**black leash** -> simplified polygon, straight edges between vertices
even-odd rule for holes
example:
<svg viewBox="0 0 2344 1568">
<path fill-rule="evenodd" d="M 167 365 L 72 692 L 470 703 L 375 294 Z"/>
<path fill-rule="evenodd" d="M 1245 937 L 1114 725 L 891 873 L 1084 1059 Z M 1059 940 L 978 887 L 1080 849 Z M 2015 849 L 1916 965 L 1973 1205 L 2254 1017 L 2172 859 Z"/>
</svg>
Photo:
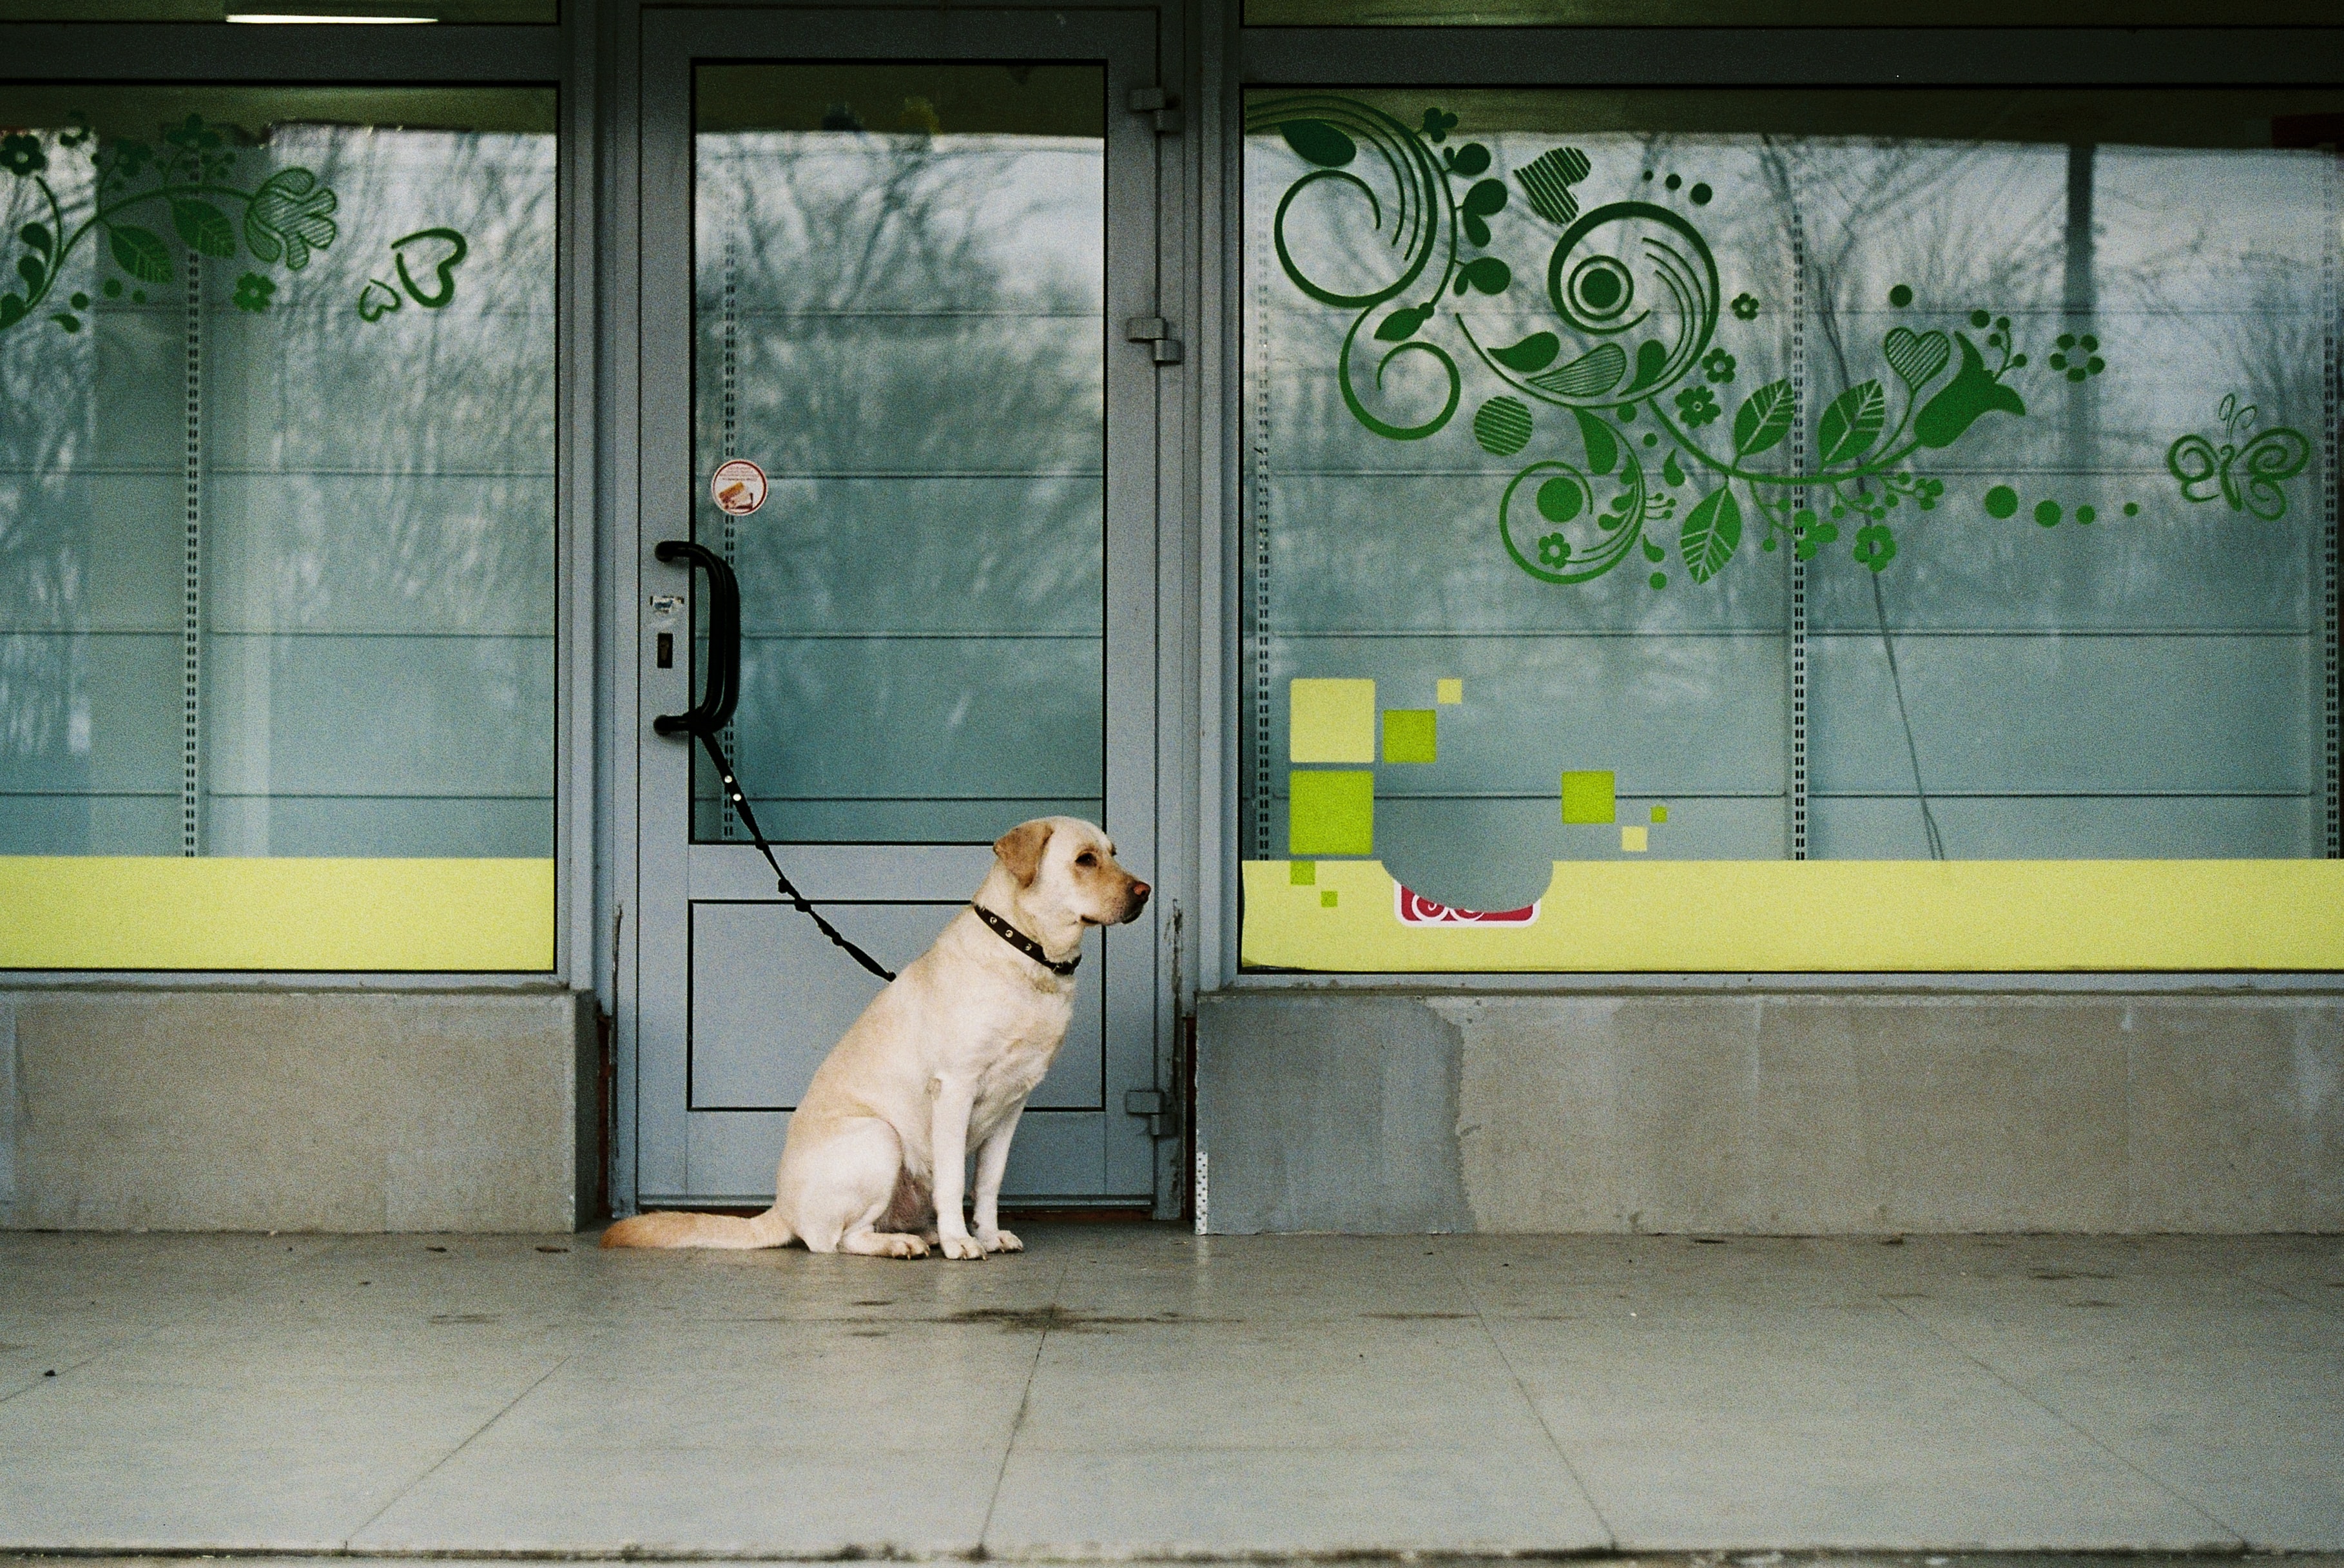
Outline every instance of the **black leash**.
<svg viewBox="0 0 2344 1568">
<path fill-rule="evenodd" d="M 775 876 L 778 889 L 834 944 L 871 974 L 890 983 L 897 976 L 830 924 L 789 880 L 762 832 L 732 768 L 714 737 L 731 718 L 737 699 L 740 642 L 738 580 L 723 559 L 697 543 L 670 541 L 655 546 L 656 559 L 672 564 L 683 561 L 707 572 L 711 586 L 709 626 L 711 663 L 707 691 L 700 703 L 683 714 L 655 716 L 654 732 L 670 736 L 682 733 L 698 736 L 718 771 L 726 796 L 752 835 L 755 845 Z"/>
<path fill-rule="evenodd" d="M 729 800 L 752 835 L 757 847 L 775 876 L 779 891 L 791 900 L 798 910 L 807 916 L 833 944 L 844 950 L 864 968 L 883 980 L 892 982 L 897 976 L 831 925 L 796 888 L 783 871 L 761 829 L 732 768 L 712 735 L 702 730 L 696 733 L 716 766 Z"/>
</svg>

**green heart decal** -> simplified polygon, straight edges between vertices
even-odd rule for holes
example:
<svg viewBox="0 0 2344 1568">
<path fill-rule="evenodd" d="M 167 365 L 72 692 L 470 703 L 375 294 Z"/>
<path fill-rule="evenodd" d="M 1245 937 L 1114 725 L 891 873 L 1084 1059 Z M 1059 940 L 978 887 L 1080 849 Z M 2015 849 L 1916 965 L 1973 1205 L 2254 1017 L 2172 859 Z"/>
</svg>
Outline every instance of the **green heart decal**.
<svg viewBox="0 0 2344 1568">
<path fill-rule="evenodd" d="M 432 309 L 441 309 L 452 300 L 455 291 L 453 269 L 465 259 L 470 248 L 463 236 L 453 228 L 435 228 L 418 231 L 392 242 L 399 277 L 408 294 L 419 306 Z M 409 270 L 405 252 L 408 246 L 428 240 L 440 241 L 450 248 L 435 265 L 438 291 L 429 296 L 421 290 Z"/>
<path fill-rule="evenodd" d="M 1917 389 L 1934 379 L 1949 361 L 1953 349 L 1945 333 L 1934 330 L 1920 335 L 1898 326 L 1886 334 L 1884 346 L 1884 357 L 1898 377 L 1909 387 Z"/>
<path fill-rule="evenodd" d="M 358 312 L 365 321 L 371 323 L 402 308 L 403 300 L 398 290 L 380 279 L 370 279 L 359 295 L 357 304 Z"/>
</svg>

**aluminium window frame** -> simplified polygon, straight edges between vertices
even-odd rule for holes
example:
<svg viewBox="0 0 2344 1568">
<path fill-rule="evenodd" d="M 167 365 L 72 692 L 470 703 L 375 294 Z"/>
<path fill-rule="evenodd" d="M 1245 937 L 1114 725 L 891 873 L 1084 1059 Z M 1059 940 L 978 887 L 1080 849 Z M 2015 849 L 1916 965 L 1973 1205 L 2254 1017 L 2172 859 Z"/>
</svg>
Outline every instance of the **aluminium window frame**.
<svg viewBox="0 0 2344 1568">
<path fill-rule="evenodd" d="M 557 392 L 553 784 L 555 887 L 554 947 L 549 970 L 514 972 L 0 969 L 0 989 L 465 990 L 534 992 L 592 987 L 597 947 L 595 740 L 597 678 L 595 314 L 593 0 L 563 0 L 561 23 L 379 28 L 325 25 L 255 28 L 208 23 L 40 22 L 0 24 L 0 83 L 19 86 L 78 83 L 150 86 L 219 84 L 261 86 L 510 86 L 556 93 Z"/>
<path fill-rule="evenodd" d="M 1198 822 L 1207 831 L 1198 988 L 1256 991 L 1563 992 L 1714 994 L 1949 993 L 2056 995 L 2127 992 L 2228 995 L 2337 991 L 2344 977 L 2333 972 L 1442 973 L 1246 972 L 1239 962 L 1240 835 L 1243 596 L 1240 554 L 1245 525 L 1242 307 L 1244 95 L 1262 88 L 1594 88 L 1806 87 L 2344 88 L 2344 26 L 2040 27 L 1297 27 L 1242 25 L 1242 0 L 1206 0 L 1204 99 L 1217 133 L 1204 160 L 1204 195 L 1217 318 L 1212 329 L 1204 573 L 1212 612 L 1201 622 L 1203 746 Z"/>
</svg>

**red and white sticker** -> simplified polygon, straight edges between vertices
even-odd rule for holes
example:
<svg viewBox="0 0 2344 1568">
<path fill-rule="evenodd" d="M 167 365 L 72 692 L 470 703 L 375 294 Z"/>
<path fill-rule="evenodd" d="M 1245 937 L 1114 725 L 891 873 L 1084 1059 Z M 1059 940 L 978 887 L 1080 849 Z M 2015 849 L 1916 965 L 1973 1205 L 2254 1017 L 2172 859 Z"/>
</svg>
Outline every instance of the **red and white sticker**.
<svg viewBox="0 0 2344 1568">
<path fill-rule="evenodd" d="M 1396 916 L 1403 926 L 1524 926 L 1536 922 L 1541 903 L 1538 901 L 1525 907 L 1507 911 L 1489 912 L 1452 908 L 1396 885 Z"/>
<path fill-rule="evenodd" d="M 745 516 L 754 512 L 763 505 L 768 491 L 768 477 L 755 462 L 743 459 L 732 459 L 721 464 L 712 474 L 710 483 L 712 499 L 722 511 L 733 516 Z"/>
</svg>

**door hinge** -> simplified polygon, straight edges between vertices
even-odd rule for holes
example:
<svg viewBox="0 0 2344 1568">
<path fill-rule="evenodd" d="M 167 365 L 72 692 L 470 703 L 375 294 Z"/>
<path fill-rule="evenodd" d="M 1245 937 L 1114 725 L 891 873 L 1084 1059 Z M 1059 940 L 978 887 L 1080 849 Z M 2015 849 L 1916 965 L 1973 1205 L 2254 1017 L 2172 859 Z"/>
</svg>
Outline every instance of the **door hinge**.
<svg viewBox="0 0 2344 1568">
<path fill-rule="evenodd" d="M 1132 88 L 1129 97 L 1129 107 L 1134 113 L 1151 115 L 1155 132 L 1160 136 L 1177 135 L 1183 129 L 1182 116 L 1176 97 L 1160 86 Z"/>
<path fill-rule="evenodd" d="M 1159 366 L 1182 363 L 1185 348 L 1179 339 L 1172 336 L 1170 324 L 1161 316 L 1128 318 L 1125 326 L 1127 341 L 1152 344 L 1154 362 Z"/>
<path fill-rule="evenodd" d="M 1156 1139 L 1180 1136 L 1178 1106 L 1173 1096 L 1159 1088 L 1127 1089 L 1123 1098 L 1126 1115 L 1147 1118 L 1148 1136 Z"/>
</svg>

